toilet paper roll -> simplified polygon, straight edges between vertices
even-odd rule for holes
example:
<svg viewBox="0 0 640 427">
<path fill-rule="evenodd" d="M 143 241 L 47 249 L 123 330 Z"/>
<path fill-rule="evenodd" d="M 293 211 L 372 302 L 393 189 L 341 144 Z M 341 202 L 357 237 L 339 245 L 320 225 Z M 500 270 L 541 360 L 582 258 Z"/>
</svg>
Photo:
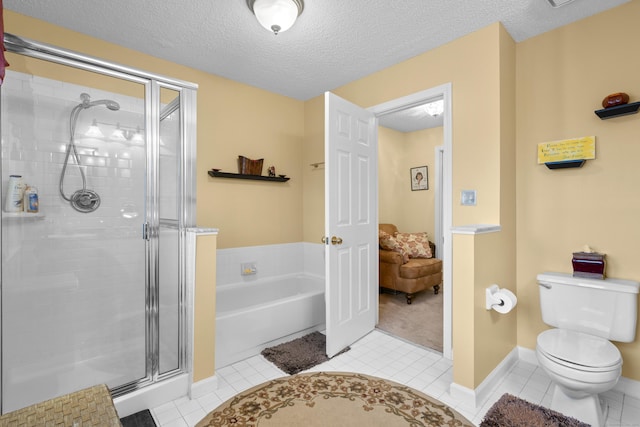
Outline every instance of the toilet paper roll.
<svg viewBox="0 0 640 427">
<path fill-rule="evenodd" d="M 501 301 L 501 303 L 491 305 L 491 308 L 500 313 L 504 314 L 509 312 L 515 307 L 517 303 L 517 299 L 515 295 L 511 291 L 507 289 L 501 289 L 494 293 L 493 292 L 493 297 L 497 300 Z"/>
</svg>

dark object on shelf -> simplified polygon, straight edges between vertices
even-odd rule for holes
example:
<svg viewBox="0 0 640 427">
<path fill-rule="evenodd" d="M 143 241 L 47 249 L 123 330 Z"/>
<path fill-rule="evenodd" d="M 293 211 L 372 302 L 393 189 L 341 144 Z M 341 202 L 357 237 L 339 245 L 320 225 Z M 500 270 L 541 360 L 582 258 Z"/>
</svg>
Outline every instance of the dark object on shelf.
<svg viewBox="0 0 640 427">
<path fill-rule="evenodd" d="M 264 159 L 260 159 L 254 160 L 247 158 L 243 156 L 238 156 L 238 173 L 246 175 L 261 175 L 262 171 L 263 163 Z"/>
<path fill-rule="evenodd" d="M 575 252 L 572 259 L 573 271 L 573 277 L 580 277 L 600 279 L 605 279 L 605 271 L 606 265 L 605 254 L 602 254 L 594 252 Z"/>
<path fill-rule="evenodd" d="M 627 104 L 629 101 L 629 95 L 620 91 L 619 93 L 614 93 L 609 95 L 603 99 L 602 104 L 603 108 L 608 108 L 621 105 Z"/>
<path fill-rule="evenodd" d="M 553 162 L 548 162 L 544 164 L 550 169 L 578 168 L 581 167 L 587 161 L 583 159 L 581 160 L 573 160 Z"/>
<path fill-rule="evenodd" d="M 628 115 L 637 113 L 640 106 L 640 102 L 635 102 L 633 103 L 625 104 L 594 111 L 601 119 L 607 119 L 619 116 Z"/>
<path fill-rule="evenodd" d="M 258 175 L 240 174 L 222 172 L 211 170 L 207 172 L 211 177 L 224 178 L 244 179 L 253 180 L 271 181 L 280 182 L 287 182 L 290 178 L 282 175 L 280 176 L 274 177 Z"/>
</svg>

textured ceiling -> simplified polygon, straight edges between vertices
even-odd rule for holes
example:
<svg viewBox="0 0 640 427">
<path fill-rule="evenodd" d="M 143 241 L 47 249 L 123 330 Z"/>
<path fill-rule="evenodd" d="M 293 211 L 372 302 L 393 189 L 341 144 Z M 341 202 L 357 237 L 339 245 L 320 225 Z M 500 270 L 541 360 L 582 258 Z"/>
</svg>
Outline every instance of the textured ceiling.
<svg viewBox="0 0 640 427">
<path fill-rule="evenodd" d="M 558 8 L 552 8 L 546 0 L 305 0 L 305 9 L 292 29 L 275 36 L 261 27 L 243 0 L 3 0 L 5 8 L 158 57 L 297 99 L 305 100 L 446 43 L 500 20 L 517 42 L 624 3 L 631 0 L 577 0 Z"/>
</svg>

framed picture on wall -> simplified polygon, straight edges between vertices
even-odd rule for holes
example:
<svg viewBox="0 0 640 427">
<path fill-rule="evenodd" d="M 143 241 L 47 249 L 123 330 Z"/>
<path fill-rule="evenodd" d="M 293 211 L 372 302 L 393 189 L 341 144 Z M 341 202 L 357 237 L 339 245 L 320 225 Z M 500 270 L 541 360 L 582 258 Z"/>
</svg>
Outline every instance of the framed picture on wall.
<svg viewBox="0 0 640 427">
<path fill-rule="evenodd" d="M 412 191 L 424 190 L 428 190 L 428 170 L 427 166 L 416 167 L 410 168 L 411 186 Z"/>
</svg>

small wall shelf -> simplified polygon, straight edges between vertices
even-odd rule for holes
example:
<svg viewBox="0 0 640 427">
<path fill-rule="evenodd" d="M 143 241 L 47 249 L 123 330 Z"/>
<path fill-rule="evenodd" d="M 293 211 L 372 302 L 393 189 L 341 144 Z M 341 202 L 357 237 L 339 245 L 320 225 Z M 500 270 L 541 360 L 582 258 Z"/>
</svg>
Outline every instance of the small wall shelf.
<svg viewBox="0 0 640 427">
<path fill-rule="evenodd" d="M 637 113 L 640 107 L 640 102 L 633 102 L 635 103 L 630 103 L 607 108 L 606 109 L 596 110 L 595 113 L 599 117 L 604 120 L 607 119 L 620 116 L 633 114 Z"/>
<path fill-rule="evenodd" d="M 281 175 L 274 177 L 258 175 L 250 175 L 230 173 L 211 170 L 207 172 L 211 177 L 224 178 L 240 179 L 251 180 L 272 181 L 277 182 L 286 182 L 291 178 Z"/>
<path fill-rule="evenodd" d="M 567 161 L 549 162 L 545 163 L 545 165 L 550 169 L 556 169 L 575 168 L 579 168 L 583 166 L 586 161 L 587 160 L 571 160 Z"/>
</svg>

